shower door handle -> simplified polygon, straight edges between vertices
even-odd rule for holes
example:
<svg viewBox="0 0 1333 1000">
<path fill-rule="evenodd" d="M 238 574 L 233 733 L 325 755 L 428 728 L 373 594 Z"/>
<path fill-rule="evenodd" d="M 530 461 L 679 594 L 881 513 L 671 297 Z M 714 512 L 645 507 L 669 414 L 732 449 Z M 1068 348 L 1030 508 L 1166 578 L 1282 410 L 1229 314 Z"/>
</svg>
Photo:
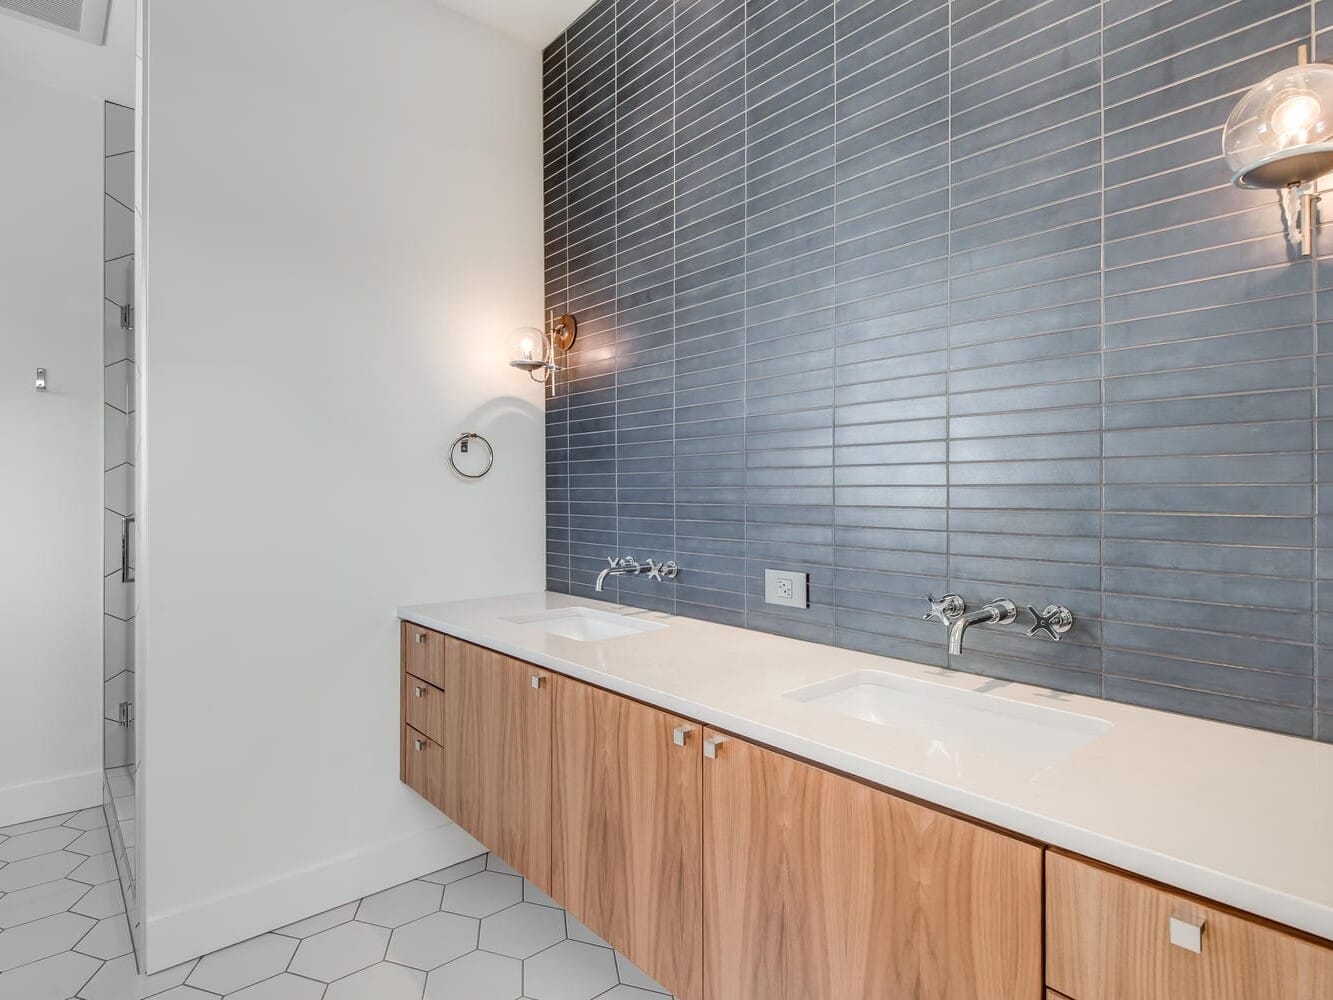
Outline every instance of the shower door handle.
<svg viewBox="0 0 1333 1000">
<path fill-rule="evenodd" d="M 130 525 L 135 523 L 136 517 L 131 515 L 122 517 L 121 522 L 121 582 L 126 583 L 134 582 L 134 578 L 131 574 L 129 541 Z"/>
</svg>

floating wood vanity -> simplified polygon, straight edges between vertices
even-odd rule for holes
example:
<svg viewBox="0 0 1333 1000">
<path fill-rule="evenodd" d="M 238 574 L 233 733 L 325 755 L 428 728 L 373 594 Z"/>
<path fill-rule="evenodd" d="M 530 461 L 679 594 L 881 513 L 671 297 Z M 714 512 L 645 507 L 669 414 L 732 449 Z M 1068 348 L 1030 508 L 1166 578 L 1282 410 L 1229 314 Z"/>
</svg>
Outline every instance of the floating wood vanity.
<svg viewBox="0 0 1333 1000">
<path fill-rule="evenodd" d="M 682 1000 L 1181 1000 L 1333 1000 L 1333 944 L 981 823 L 545 668 L 406 621 L 402 623 L 402 779 Z"/>
</svg>

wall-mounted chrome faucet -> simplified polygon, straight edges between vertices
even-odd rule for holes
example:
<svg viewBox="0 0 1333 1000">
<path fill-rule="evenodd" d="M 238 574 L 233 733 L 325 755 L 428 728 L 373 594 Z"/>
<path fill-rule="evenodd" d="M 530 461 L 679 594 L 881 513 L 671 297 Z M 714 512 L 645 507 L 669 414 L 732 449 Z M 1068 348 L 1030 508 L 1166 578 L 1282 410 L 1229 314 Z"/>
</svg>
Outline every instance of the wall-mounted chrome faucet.
<svg viewBox="0 0 1333 1000">
<path fill-rule="evenodd" d="M 1016 620 L 1017 610 L 1013 602 L 1006 599 L 999 598 L 975 611 L 964 613 L 949 622 L 948 639 L 948 652 L 952 655 L 961 654 L 964 635 L 970 627 L 978 625 L 995 624 L 1002 625 L 1011 623 Z"/>
<path fill-rule="evenodd" d="M 673 560 L 661 564 L 650 558 L 644 566 L 631 556 L 625 556 L 618 559 L 608 556 L 608 566 L 600 571 L 595 581 L 595 592 L 603 592 L 606 579 L 610 576 L 631 575 L 636 576 L 646 570 L 650 579 L 659 582 L 665 579 L 675 579 L 679 572 L 679 567 Z"/>
<path fill-rule="evenodd" d="M 1000 597 L 976 611 L 967 612 L 965 600 L 958 594 L 946 594 L 940 601 L 928 593 L 929 612 L 922 616 L 924 621 L 936 621 L 948 627 L 948 652 L 952 655 L 961 654 L 965 633 L 972 626 L 994 624 L 1003 625 L 1015 622 L 1018 610 L 1013 602 Z M 1057 642 L 1073 628 L 1074 617 L 1067 607 L 1051 604 L 1040 614 L 1031 604 L 1025 608 L 1033 616 L 1034 624 L 1025 632 L 1028 637 L 1043 636 Z"/>
</svg>

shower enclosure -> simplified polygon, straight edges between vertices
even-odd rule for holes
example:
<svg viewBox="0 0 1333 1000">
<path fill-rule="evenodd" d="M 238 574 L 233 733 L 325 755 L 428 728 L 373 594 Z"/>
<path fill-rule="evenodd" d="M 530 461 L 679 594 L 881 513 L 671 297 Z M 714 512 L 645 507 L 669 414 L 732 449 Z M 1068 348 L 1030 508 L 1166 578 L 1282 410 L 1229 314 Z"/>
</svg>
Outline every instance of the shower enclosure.
<svg viewBox="0 0 1333 1000">
<path fill-rule="evenodd" d="M 135 331 L 135 118 L 133 109 L 109 102 L 105 104 L 104 269 L 104 581 L 104 808 L 136 948 L 141 938 L 137 894 L 136 781 L 138 770 L 136 747 L 135 601 L 136 501 L 135 474 L 137 451 Z"/>
</svg>

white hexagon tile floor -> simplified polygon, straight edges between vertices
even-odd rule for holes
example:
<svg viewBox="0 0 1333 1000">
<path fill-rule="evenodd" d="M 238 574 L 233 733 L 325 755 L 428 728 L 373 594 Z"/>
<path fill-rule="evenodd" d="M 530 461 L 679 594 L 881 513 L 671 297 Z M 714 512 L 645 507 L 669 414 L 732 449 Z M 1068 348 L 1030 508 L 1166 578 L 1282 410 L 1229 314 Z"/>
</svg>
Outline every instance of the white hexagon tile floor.
<svg viewBox="0 0 1333 1000">
<path fill-rule="evenodd" d="M 535 887 L 497 859 L 485 855 L 325 912 L 149 977 L 137 977 L 119 886 L 100 807 L 0 829 L 0 1000 L 398 1000 L 672 1000 L 668 994 Z"/>
</svg>

